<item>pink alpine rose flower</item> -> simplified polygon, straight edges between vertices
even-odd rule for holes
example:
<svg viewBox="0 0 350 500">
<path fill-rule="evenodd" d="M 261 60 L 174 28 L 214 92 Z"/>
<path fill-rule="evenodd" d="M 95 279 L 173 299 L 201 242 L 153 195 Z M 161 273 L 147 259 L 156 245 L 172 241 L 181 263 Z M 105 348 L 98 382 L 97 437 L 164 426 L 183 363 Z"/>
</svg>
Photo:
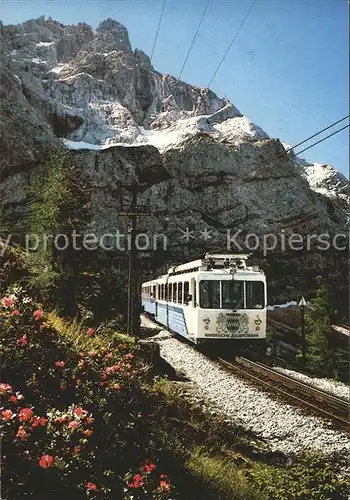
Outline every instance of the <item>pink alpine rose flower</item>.
<svg viewBox="0 0 350 500">
<path fill-rule="evenodd" d="M 16 436 L 23 441 L 27 439 L 28 436 L 26 431 L 24 427 L 22 426 L 20 426 L 17 432 Z"/>
<path fill-rule="evenodd" d="M 11 392 L 12 390 L 12 386 L 6 383 L 0 383 L 0 394 L 4 394 L 6 392 Z"/>
<path fill-rule="evenodd" d="M 71 430 L 75 430 L 81 425 L 77 421 L 74 420 L 72 421 L 68 424 L 68 428 L 73 429 Z"/>
<path fill-rule="evenodd" d="M 96 484 L 92 483 L 93 482 L 88 482 L 87 485 L 87 490 L 94 491 L 98 490 L 97 489 L 97 488 Z"/>
<path fill-rule="evenodd" d="M 5 421 L 10 421 L 12 417 L 14 414 L 10 409 L 6 409 L 2 411 L 2 419 Z"/>
<path fill-rule="evenodd" d="M 23 422 L 25 421 L 29 421 L 33 416 L 34 415 L 32 410 L 29 408 L 22 408 L 19 413 L 19 420 Z"/>
<path fill-rule="evenodd" d="M 74 409 L 73 413 L 78 416 L 83 416 L 87 415 L 87 411 L 82 409 L 81 407 L 78 407 Z"/>
<path fill-rule="evenodd" d="M 26 346 L 28 343 L 27 336 L 26 334 L 24 335 L 20 338 L 17 340 L 17 344 L 21 346 Z"/>
<path fill-rule="evenodd" d="M 34 311 L 33 316 L 34 320 L 38 321 L 39 320 L 43 317 L 43 313 L 42 310 L 38 309 L 39 310 Z"/>
<path fill-rule="evenodd" d="M 54 461 L 54 457 L 50 455 L 42 455 L 39 459 L 39 465 L 43 468 L 49 468 L 53 465 Z"/>
<path fill-rule="evenodd" d="M 2 305 L 5 307 L 12 307 L 15 303 L 15 302 L 12 298 L 8 297 L 4 297 L 2 300 Z"/>
</svg>

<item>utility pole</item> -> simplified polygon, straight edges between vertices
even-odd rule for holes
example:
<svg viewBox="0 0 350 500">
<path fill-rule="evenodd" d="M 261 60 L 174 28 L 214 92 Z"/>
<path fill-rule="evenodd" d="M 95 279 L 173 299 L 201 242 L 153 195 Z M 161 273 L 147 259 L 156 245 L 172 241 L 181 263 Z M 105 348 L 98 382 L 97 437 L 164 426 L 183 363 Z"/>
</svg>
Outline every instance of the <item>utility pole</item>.
<svg viewBox="0 0 350 500">
<path fill-rule="evenodd" d="M 122 201 L 122 210 L 118 211 L 119 216 L 124 216 L 129 217 L 129 225 L 127 242 L 129 251 L 128 274 L 128 295 L 127 302 L 128 300 L 127 311 L 127 334 L 130 335 L 133 333 L 133 315 L 134 293 L 134 272 L 136 252 L 135 242 L 137 222 L 137 217 L 141 215 L 150 215 L 150 211 L 144 207 L 137 205 L 137 185 L 134 181 L 131 186 L 131 193 L 129 192 L 125 195 Z"/>
<path fill-rule="evenodd" d="M 301 333 L 302 353 L 302 357 L 304 365 L 305 365 L 306 361 L 306 352 L 305 331 L 305 306 L 308 304 L 303 296 L 299 302 L 298 305 L 300 307 L 301 315 Z"/>
<path fill-rule="evenodd" d="M 129 227 L 130 235 L 129 264 L 128 273 L 128 299 L 127 322 L 127 334 L 130 335 L 132 334 L 133 321 L 132 322 L 133 314 L 133 301 L 134 269 L 135 245 L 136 228 L 137 218 L 136 209 L 137 195 L 135 182 L 132 187 L 132 194 L 130 216 L 130 229 Z"/>
</svg>

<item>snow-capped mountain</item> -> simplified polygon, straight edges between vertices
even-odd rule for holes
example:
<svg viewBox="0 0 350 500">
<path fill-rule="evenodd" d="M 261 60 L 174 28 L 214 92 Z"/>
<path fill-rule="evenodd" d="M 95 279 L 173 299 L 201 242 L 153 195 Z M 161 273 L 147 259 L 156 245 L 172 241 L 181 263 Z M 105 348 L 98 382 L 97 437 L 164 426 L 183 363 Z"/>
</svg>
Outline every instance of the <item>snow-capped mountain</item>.
<svg viewBox="0 0 350 500">
<path fill-rule="evenodd" d="M 250 121 L 226 98 L 221 99 L 209 89 L 188 84 L 168 74 L 163 75 L 154 69 L 149 58 L 141 49 L 132 50 L 126 27 L 110 18 L 102 22 L 95 31 L 84 23 L 68 26 L 44 17 L 16 25 L 0 26 L 1 59 L 0 78 L 2 99 L 0 113 L 2 136 L 1 147 L 3 180 L 0 187 L 4 204 L 24 203 L 27 178 L 41 159 L 43 150 L 59 137 L 74 153 L 76 160 L 94 180 L 95 225 L 102 230 L 120 223 L 114 209 L 123 189 L 135 182 L 139 187 L 139 201 L 148 205 L 153 214 L 148 223 L 149 229 L 166 230 L 174 235 L 176 226 L 194 226 L 200 229 L 210 227 L 212 236 L 208 244 L 220 245 L 221 230 L 229 228 L 263 232 L 269 231 L 318 228 L 333 230 L 344 226 L 346 220 L 345 207 L 334 209 L 334 200 L 343 197 L 347 180 L 332 167 L 306 163 L 302 160 L 289 158 L 282 143 L 272 138 Z M 173 240 L 181 242 L 181 234 Z"/>
<path fill-rule="evenodd" d="M 311 163 L 297 156 L 293 156 L 293 160 L 300 169 L 301 173 L 307 180 L 311 188 L 316 192 L 326 196 L 334 200 L 341 200 L 345 205 L 348 201 L 349 191 L 349 181 L 345 176 L 331 165 L 318 163 L 317 162 Z M 284 147 L 289 154 L 294 155 L 294 151 L 290 145 L 286 143 L 282 143 Z"/>
</svg>

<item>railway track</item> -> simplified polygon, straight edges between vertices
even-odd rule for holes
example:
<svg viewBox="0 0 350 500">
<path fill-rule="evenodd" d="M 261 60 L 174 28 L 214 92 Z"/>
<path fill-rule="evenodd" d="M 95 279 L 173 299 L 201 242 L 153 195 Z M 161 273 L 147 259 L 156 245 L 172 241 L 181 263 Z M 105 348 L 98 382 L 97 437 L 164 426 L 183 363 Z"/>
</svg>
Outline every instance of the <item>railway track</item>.
<svg viewBox="0 0 350 500">
<path fill-rule="evenodd" d="M 306 407 L 314 413 L 334 422 L 342 428 L 350 432 L 350 405 L 348 401 L 314 387 L 274 370 L 268 366 L 258 362 L 242 357 L 235 357 L 235 361 L 233 362 L 216 355 L 206 349 L 200 348 L 200 352 L 206 356 L 218 362 L 227 369 L 238 374 L 243 378 L 248 379 L 258 386 L 262 386 L 272 393 L 280 395 L 286 400 L 291 401 L 300 407 Z M 178 340 L 194 347 L 192 343 L 190 343 L 182 337 L 175 335 Z M 158 325 L 155 321 L 148 320 L 155 325 Z"/>
<path fill-rule="evenodd" d="M 248 378 L 255 383 L 263 386 L 272 392 L 277 393 L 303 407 L 307 407 L 317 414 L 334 422 L 350 431 L 350 418 L 349 420 L 350 407 L 349 402 L 332 394 L 322 391 L 300 381 L 282 374 L 259 362 L 257 362 L 241 357 L 236 357 L 234 363 L 220 357 L 216 360 L 222 365 L 231 371 L 237 373 L 243 377 Z"/>
</svg>

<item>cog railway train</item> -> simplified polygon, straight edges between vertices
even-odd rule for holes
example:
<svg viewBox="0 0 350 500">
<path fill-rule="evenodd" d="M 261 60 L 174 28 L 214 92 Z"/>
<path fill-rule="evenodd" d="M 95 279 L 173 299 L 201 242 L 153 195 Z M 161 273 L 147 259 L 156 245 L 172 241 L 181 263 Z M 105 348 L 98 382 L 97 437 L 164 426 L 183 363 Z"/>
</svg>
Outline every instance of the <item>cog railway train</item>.
<svg viewBox="0 0 350 500">
<path fill-rule="evenodd" d="M 181 335 L 196 344 L 201 344 L 209 341 L 227 339 L 242 341 L 249 341 L 249 345 L 256 344 L 266 337 L 267 288 L 265 273 L 257 267 L 247 267 L 246 262 L 248 255 L 234 255 L 206 254 L 205 258 L 197 260 L 170 268 L 167 274 L 142 284 L 142 304 L 144 312 L 172 332 Z"/>
</svg>

